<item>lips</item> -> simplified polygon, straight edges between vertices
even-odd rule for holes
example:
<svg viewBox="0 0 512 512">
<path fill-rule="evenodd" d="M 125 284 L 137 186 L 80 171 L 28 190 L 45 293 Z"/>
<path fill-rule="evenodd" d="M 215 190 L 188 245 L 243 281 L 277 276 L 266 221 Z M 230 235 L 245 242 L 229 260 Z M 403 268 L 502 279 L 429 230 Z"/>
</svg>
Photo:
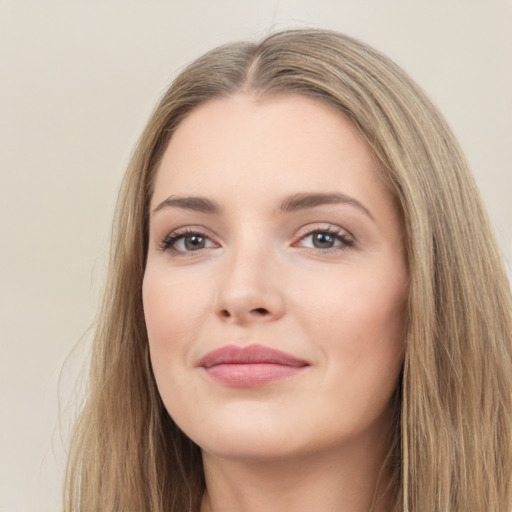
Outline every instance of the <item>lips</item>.
<svg viewBox="0 0 512 512">
<path fill-rule="evenodd" d="M 281 351 L 260 345 L 252 345 L 244 347 L 230 345 L 210 352 L 199 361 L 198 366 L 203 368 L 209 377 L 221 384 L 231 387 L 258 387 L 279 380 L 294 376 L 302 372 L 309 366 L 308 362 Z"/>
</svg>

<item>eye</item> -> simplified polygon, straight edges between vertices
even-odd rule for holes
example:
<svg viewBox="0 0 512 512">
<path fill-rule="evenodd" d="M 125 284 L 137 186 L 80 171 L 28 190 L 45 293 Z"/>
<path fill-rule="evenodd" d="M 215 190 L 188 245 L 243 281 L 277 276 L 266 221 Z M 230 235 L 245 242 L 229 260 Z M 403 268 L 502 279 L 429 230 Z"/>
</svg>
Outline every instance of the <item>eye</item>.
<svg viewBox="0 0 512 512">
<path fill-rule="evenodd" d="M 354 241 L 344 232 L 340 230 L 332 228 L 327 229 L 321 229 L 310 232 L 301 238 L 295 245 L 311 249 L 315 249 L 327 251 L 330 250 L 342 250 L 348 247 L 352 247 L 354 245 Z"/>
<path fill-rule="evenodd" d="M 198 251 L 205 249 L 212 248 L 217 246 L 206 234 L 199 232 L 188 230 L 186 231 L 174 232 L 168 235 L 163 241 L 161 245 L 162 250 L 174 253 L 186 253 Z"/>
</svg>

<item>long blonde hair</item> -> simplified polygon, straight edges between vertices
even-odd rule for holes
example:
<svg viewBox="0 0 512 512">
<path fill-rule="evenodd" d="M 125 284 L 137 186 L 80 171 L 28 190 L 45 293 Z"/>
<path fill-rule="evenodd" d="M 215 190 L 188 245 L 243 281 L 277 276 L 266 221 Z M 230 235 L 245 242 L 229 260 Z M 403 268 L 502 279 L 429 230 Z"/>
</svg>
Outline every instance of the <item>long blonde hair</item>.
<svg viewBox="0 0 512 512">
<path fill-rule="evenodd" d="M 258 44 L 237 43 L 219 47 L 195 61 L 174 81 L 154 111 L 138 143 L 122 185 L 115 216 L 109 270 L 95 335 L 87 401 L 74 432 L 68 466 L 65 497 L 65 511 L 197 512 L 205 486 L 200 451 L 173 423 L 160 399 L 151 368 L 142 305 L 141 290 L 148 239 L 148 211 L 156 169 L 172 133 L 193 108 L 213 98 L 247 90 L 261 97 L 299 93 L 328 103 L 353 122 L 381 160 L 402 213 L 409 278 L 405 360 L 397 404 L 396 440 L 392 458 L 397 512 L 505 512 L 512 506 L 512 387 L 512 304 L 506 272 L 482 202 L 463 154 L 441 115 L 411 79 L 389 59 L 357 40 L 331 31 L 303 29 L 274 33 Z"/>
</svg>

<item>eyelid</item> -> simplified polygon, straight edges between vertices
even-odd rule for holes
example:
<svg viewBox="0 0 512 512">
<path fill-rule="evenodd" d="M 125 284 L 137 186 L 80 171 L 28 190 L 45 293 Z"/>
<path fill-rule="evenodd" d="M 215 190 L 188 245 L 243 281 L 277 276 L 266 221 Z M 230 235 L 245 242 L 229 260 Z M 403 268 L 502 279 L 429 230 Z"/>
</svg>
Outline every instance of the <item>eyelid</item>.
<svg viewBox="0 0 512 512">
<path fill-rule="evenodd" d="M 315 232 L 329 232 L 340 235 L 344 235 L 348 238 L 355 241 L 355 237 L 346 229 L 334 224 L 326 222 L 320 222 L 316 223 L 309 223 L 301 227 L 298 231 L 296 237 L 297 241 L 306 236 L 311 234 Z"/>
<path fill-rule="evenodd" d="M 315 224 L 309 224 L 301 227 L 297 235 L 296 239 L 292 244 L 293 247 L 298 247 L 304 250 L 319 253 L 338 252 L 355 246 L 356 241 L 354 236 L 347 230 L 337 225 L 328 223 L 317 223 Z M 340 245 L 325 249 L 300 246 L 300 242 L 315 233 L 328 233 L 338 238 L 342 242 Z"/>
<path fill-rule="evenodd" d="M 198 235 L 207 239 L 220 248 L 220 244 L 214 235 L 212 235 L 210 231 L 203 227 L 195 226 L 184 226 L 184 227 L 173 229 L 164 237 L 159 242 L 159 248 L 164 252 L 168 252 L 175 256 L 192 256 L 196 253 L 199 253 L 206 249 L 211 249 L 211 247 L 200 249 L 196 251 L 185 251 L 174 249 L 172 245 L 188 235 Z"/>
<path fill-rule="evenodd" d="M 308 251 L 324 253 L 333 252 L 337 252 L 355 246 L 355 239 L 349 231 L 337 225 L 325 222 L 320 222 L 316 223 L 311 223 L 300 227 L 290 246 L 299 248 Z M 158 245 L 161 251 L 170 253 L 174 256 L 190 257 L 221 246 L 216 236 L 212 234 L 210 230 L 200 226 L 195 226 L 191 225 L 174 229 L 161 239 Z M 331 248 L 315 248 L 300 246 L 300 242 L 315 233 L 327 233 L 333 235 L 342 243 Z M 205 247 L 195 250 L 177 250 L 171 246 L 177 242 L 188 235 L 198 235 L 205 238 L 217 247 Z"/>
</svg>

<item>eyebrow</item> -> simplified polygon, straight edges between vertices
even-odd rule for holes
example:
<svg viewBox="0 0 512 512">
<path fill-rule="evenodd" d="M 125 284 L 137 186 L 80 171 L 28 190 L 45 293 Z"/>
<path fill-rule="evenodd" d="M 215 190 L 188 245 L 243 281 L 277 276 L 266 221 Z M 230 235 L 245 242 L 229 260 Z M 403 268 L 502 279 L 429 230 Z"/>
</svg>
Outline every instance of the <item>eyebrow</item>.
<svg viewBox="0 0 512 512">
<path fill-rule="evenodd" d="M 166 207 L 175 207 L 207 214 L 219 214 L 221 211 L 221 207 L 214 202 L 203 197 L 190 197 L 170 196 L 160 203 L 153 209 L 152 213 L 156 213 Z"/>
<path fill-rule="evenodd" d="M 311 208 L 328 204 L 348 204 L 353 206 L 364 212 L 367 216 L 373 220 L 375 220 L 372 214 L 364 205 L 354 198 L 341 193 L 298 193 L 287 198 L 280 204 L 280 210 L 284 212 L 292 212 L 302 209 Z"/>
<path fill-rule="evenodd" d="M 372 214 L 364 205 L 354 198 L 341 193 L 298 193 L 284 199 L 279 206 L 278 211 L 283 212 L 291 212 L 314 207 L 331 204 L 346 204 L 354 206 L 360 210 L 373 220 L 375 220 Z M 201 213 L 219 215 L 223 209 L 215 202 L 204 197 L 192 196 L 183 197 L 171 195 L 155 207 L 151 213 L 155 213 L 167 207 L 176 207 Z"/>
</svg>

